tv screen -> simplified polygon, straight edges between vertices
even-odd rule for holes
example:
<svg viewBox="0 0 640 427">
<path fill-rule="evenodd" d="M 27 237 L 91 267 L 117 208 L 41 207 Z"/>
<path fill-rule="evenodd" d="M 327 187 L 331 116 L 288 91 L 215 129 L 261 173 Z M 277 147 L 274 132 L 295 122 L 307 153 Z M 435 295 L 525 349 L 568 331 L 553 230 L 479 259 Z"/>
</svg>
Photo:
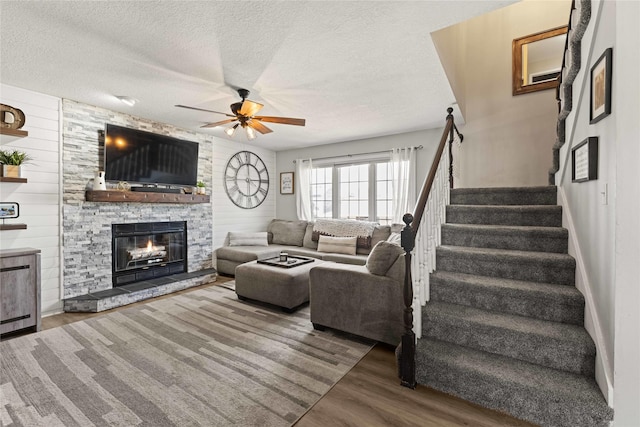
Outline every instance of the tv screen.
<svg viewBox="0 0 640 427">
<path fill-rule="evenodd" d="M 105 179 L 112 181 L 126 181 L 130 183 L 157 184 L 195 186 L 197 181 L 198 149 L 198 143 L 138 130 L 107 124 L 105 136 L 105 152 L 104 159 Z"/>
</svg>

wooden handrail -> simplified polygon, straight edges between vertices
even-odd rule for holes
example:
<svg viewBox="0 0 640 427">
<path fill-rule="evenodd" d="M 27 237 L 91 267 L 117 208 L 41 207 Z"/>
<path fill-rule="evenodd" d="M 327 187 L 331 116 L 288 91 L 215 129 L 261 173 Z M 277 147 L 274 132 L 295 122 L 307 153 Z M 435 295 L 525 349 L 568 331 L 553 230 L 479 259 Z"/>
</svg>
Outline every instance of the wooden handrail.
<svg viewBox="0 0 640 427">
<path fill-rule="evenodd" d="M 454 122 L 454 118 L 452 114 L 453 108 L 449 107 L 447 110 L 448 114 L 446 118 L 447 122 L 440 141 L 433 161 L 425 182 L 422 188 L 413 216 L 412 227 L 414 234 L 417 233 L 435 177 L 441 157 L 447 142 L 447 137 L 449 137 L 450 149 L 453 142 L 455 132 L 462 142 L 464 137 L 458 130 Z M 449 172 L 450 188 L 453 188 L 453 156 L 451 148 L 449 154 Z"/>
<path fill-rule="evenodd" d="M 414 214 L 408 213 L 403 216 L 404 227 L 401 233 L 401 245 L 405 253 L 405 273 L 403 295 L 404 309 L 403 313 L 404 331 L 399 349 L 398 363 L 401 385 L 412 389 L 416 387 L 415 372 L 415 334 L 413 330 L 413 287 L 411 271 L 411 252 L 415 245 L 415 239 L 441 159 L 448 138 L 449 146 L 449 175 L 450 187 L 453 188 L 453 159 L 451 150 L 455 132 L 462 142 L 463 136 L 459 132 L 454 122 L 453 108 L 449 107 L 447 111 L 446 125 L 430 169 L 421 191 Z"/>
</svg>

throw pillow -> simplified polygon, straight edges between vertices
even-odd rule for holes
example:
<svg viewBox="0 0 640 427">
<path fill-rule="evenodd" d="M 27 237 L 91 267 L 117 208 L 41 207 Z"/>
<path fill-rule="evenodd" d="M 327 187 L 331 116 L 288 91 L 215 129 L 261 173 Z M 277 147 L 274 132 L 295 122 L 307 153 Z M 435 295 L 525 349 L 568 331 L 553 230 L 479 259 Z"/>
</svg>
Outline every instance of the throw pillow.
<svg viewBox="0 0 640 427">
<path fill-rule="evenodd" d="M 373 249 L 367 259 L 366 267 L 371 274 L 384 276 L 397 259 L 403 252 L 403 249 L 398 245 L 385 241 L 380 241 Z"/>
<path fill-rule="evenodd" d="M 357 237 L 335 237 L 320 235 L 319 238 L 318 247 L 317 251 L 319 252 L 340 253 L 338 254 L 356 255 L 356 247 Z"/>
<path fill-rule="evenodd" d="M 252 233 L 238 232 L 229 232 L 229 246 L 268 246 L 267 232 L 256 232 Z"/>
<path fill-rule="evenodd" d="M 358 245 L 356 252 L 358 254 L 368 255 L 371 251 L 374 246 L 380 241 L 386 240 L 389 236 L 390 232 L 390 226 L 386 225 L 380 225 L 375 227 L 371 239 L 371 246 L 367 248 L 364 248 Z"/>
<path fill-rule="evenodd" d="M 269 225 L 267 231 L 273 234 L 272 243 L 276 244 L 292 246 L 303 246 L 303 240 L 307 226 L 307 221 L 291 221 L 274 219 Z"/>
<path fill-rule="evenodd" d="M 391 233 L 386 241 L 389 242 L 400 246 L 401 244 L 401 234 L 399 233 Z"/>
</svg>

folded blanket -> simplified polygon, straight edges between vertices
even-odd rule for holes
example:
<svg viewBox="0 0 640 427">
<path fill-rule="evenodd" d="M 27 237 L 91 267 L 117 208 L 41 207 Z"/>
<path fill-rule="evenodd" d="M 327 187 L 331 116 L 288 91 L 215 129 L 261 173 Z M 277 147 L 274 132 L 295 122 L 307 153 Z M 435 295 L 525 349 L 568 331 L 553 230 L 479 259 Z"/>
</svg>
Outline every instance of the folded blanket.
<svg viewBox="0 0 640 427">
<path fill-rule="evenodd" d="M 371 248 L 371 238 L 375 228 L 378 224 L 374 222 L 352 220 L 340 219 L 318 219 L 313 226 L 312 241 L 318 241 L 320 235 L 339 237 L 357 237 L 357 247 L 364 248 Z"/>
</svg>

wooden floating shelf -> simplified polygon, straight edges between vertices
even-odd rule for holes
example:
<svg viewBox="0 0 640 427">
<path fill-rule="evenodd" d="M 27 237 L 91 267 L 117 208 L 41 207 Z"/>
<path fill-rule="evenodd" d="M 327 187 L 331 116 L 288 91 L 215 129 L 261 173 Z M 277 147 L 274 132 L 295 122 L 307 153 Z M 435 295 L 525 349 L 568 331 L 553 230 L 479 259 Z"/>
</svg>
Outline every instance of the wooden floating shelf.
<svg viewBox="0 0 640 427">
<path fill-rule="evenodd" d="M 25 224 L 0 224 L 0 231 L 5 230 L 18 230 L 27 229 L 27 225 Z"/>
<path fill-rule="evenodd" d="M 0 176 L 0 182 L 4 182 L 21 183 L 27 183 L 27 179 L 26 178 L 8 177 L 4 177 Z"/>
<path fill-rule="evenodd" d="M 23 138 L 28 136 L 28 132 L 23 130 L 7 128 L 0 128 L 0 141 L 3 143 L 7 143 L 12 141 L 18 138 Z"/>
<path fill-rule="evenodd" d="M 85 200 L 93 202 L 126 202 L 133 203 L 137 202 L 144 203 L 162 203 L 185 204 L 195 204 L 210 203 L 210 195 L 166 193 L 110 190 L 100 191 L 94 191 L 88 190 L 85 195 Z"/>
</svg>

